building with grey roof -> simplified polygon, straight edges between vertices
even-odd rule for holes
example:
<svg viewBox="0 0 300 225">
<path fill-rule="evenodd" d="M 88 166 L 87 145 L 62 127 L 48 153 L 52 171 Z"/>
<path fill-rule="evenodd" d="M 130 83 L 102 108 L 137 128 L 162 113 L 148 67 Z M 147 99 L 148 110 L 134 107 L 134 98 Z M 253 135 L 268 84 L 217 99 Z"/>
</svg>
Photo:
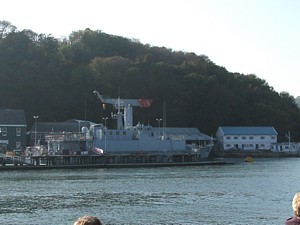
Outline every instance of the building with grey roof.
<svg viewBox="0 0 300 225">
<path fill-rule="evenodd" d="M 0 150 L 3 152 L 7 150 L 14 150 L 19 151 L 26 148 L 26 132 L 27 126 L 25 114 L 24 110 L 16 109 L 0 109 Z"/>
<path fill-rule="evenodd" d="M 238 149 L 241 150 L 270 150 L 273 144 L 277 142 L 277 136 L 278 134 L 274 127 L 268 126 L 239 126 L 222 126 L 217 129 L 216 138 L 218 143 L 225 151 L 228 150 Z"/>
</svg>

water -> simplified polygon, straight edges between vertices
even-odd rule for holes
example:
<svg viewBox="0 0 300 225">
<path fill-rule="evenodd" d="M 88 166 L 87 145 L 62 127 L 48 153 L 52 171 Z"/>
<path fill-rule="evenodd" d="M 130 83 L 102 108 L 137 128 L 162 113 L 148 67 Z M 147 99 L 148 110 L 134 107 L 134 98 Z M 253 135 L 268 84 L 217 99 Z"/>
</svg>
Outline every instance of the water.
<svg viewBox="0 0 300 225">
<path fill-rule="evenodd" d="M 8 225 L 24 224 L 29 225 L 72 225 L 75 219 L 84 215 L 95 215 L 99 217 L 108 225 L 124 224 L 137 225 L 151 225 L 158 224 L 165 225 L 178 224 L 186 225 L 205 224 L 236 225 L 240 224 L 257 225 L 284 224 L 285 220 L 292 215 L 291 202 L 294 193 L 300 190 L 300 181 L 298 173 L 300 169 L 300 159 L 296 158 L 288 159 L 257 159 L 252 163 L 246 163 L 236 160 L 234 165 L 216 166 L 157 168 L 107 169 L 58 170 L 38 171 L 0 171 L 0 223 Z"/>
</svg>

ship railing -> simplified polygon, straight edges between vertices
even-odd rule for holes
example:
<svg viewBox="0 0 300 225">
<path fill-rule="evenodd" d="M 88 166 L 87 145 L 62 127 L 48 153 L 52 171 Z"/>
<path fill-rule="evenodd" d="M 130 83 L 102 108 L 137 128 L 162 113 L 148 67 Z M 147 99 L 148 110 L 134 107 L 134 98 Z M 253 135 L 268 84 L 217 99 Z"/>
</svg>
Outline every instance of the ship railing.
<svg viewBox="0 0 300 225">
<path fill-rule="evenodd" d="M 30 157 L 18 156 L 10 156 L 0 153 L 0 158 L 1 158 L 6 161 L 14 163 L 27 164 L 33 164 L 33 162 Z"/>
<path fill-rule="evenodd" d="M 47 142 L 52 141 L 77 141 L 85 139 L 85 135 L 81 133 L 58 133 L 54 134 L 50 134 L 45 136 L 45 139 Z"/>
<path fill-rule="evenodd" d="M 185 139 L 184 135 L 170 135 L 166 138 L 168 138 L 172 140 L 184 140 Z"/>
</svg>

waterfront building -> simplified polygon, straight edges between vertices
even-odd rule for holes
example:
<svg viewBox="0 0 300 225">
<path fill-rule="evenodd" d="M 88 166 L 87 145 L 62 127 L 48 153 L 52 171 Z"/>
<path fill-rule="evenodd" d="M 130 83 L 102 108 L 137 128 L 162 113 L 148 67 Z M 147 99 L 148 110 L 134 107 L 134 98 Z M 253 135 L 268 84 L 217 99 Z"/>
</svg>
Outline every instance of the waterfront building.
<svg viewBox="0 0 300 225">
<path fill-rule="evenodd" d="M 274 143 L 272 146 L 272 151 L 275 152 L 279 152 L 296 153 L 300 153 L 300 143 L 298 142 L 284 142 L 280 143 Z"/>
<path fill-rule="evenodd" d="M 21 151 L 21 150 L 26 148 L 26 133 L 27 125 L 24 110 L 18 109 L 0 109 L 0 151 L 4 152 L 5 151 L 9 150 L 14 151 Z"/>
<path fill-rule="evenodd" d="M 217 131 L 216 136 L 217 141 L 220 147 L 224 150 L 270 150 L 273 144 L 277 142 L 277 136 L 278 134 L 274 127 L 268 126 L 228 126 L 220 126 Z"/>
</svg>

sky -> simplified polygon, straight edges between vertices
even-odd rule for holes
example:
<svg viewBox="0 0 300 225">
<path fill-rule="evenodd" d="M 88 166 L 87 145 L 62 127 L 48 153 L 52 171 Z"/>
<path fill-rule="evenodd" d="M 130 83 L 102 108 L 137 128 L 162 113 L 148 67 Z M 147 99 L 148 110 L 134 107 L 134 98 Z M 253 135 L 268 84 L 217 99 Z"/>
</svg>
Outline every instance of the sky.
<svg viewBox="0 0 300 225">
<path fill-rule="evenodd" d="M 19 30 L 28 29 L 40 34 L 41 33 L 51 35 L 56 38 L 68 37 L 72 32 L 88 28 L 110 34 L 138 40 L 143 44 L 148 44 L 152 46 L 164 47 L 177 51 L 192 52 L 198 55 L 205 55 L 216 64 L 224 67 L 230 72 L 236 72 L 244 74 L 254 74 L 265 81 L 279 93 L 284 91 L 295 97 L 300 96 L 300 0 L 86 0 L 82 1 L 76 0 L 54 0 L 50 1 L 36 0 L 11 0 L 1 2 L 0 20 L 8 21 Z"/>
</svg>

